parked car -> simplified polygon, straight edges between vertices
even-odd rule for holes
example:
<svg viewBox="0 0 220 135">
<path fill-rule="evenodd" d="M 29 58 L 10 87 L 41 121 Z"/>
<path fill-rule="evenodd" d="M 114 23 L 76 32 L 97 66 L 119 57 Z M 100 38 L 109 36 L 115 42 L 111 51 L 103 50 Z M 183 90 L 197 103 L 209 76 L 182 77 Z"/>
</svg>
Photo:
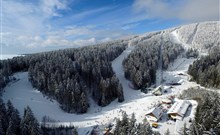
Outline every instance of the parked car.
<svg viewBox="0 0 220 135">
<path fill-rule="evenodd" d="M 153 121 L 152 126 L 153 128 L 157 128 L 159 126 L 158 123 L 154 122 Z"/>
</svg>

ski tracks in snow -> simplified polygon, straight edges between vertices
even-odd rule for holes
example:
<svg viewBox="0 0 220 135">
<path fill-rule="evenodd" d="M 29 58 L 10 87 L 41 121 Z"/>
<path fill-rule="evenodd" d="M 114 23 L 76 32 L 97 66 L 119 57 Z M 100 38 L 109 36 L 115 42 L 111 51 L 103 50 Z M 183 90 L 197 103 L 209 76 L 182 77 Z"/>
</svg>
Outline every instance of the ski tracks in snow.
<svg viewBox="0 0 220 135">
<path fill-rule="evenodd" d="M 194 46 L 192 46 L 193 44 L 194 38 L 197 33 L 198 28 L 199 24 L 200 23 L 197 23 L 193 31 L 193 32 L 190 37 L 186 43 L 182 42 L 179 37 L 180 35 L 177 34 L 177 30 L 181 28 L 181 27 L 178 28 L 174 30 L 170 33 L 170 37 L 173 42 L 175 43 L 182 44 L 182 46 L 186 49 L 188 49 Z"/>
<path fill-rule="evenodd" d="M 189 38 L 187 42 L 187 44 L 191 44 L 191 46 L 194 40 L 195 35 L 196 35 L 199 23 L 197 23 L 195 27 L 193 32 Z"/>
</svg>

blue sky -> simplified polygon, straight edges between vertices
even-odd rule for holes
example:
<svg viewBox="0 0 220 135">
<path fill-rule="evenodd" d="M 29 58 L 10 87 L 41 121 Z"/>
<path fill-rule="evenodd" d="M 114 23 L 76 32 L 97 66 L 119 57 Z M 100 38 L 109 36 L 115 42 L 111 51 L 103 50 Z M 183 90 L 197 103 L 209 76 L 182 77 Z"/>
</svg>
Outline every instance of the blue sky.
<svg viewBox="0 0 220 135">
<path fill-rule="evenodd" d="M 124 38 L 133 35 L 144 33 L 151 31 L 155 31 L 177 26 L 190 23 L 205 21 L 219 21 L 219 0 L 1 0 L 2 14 L 2 44 L 3 48 L 2 53 L 7 54 L 11 54 L 30 53 L 64 48 L 77 47 L 108 41 L 113 39 Z"/>
</svg>

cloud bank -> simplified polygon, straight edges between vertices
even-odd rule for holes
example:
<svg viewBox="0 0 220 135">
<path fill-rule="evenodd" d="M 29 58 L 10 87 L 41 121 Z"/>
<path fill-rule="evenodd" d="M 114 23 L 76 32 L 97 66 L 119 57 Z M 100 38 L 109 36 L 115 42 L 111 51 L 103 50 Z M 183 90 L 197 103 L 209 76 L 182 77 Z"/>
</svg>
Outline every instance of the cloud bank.
<svg viewBox="0 0 220 135">
<path fill-rule="evenodd" d="M 149 18 L 154 18 L 173 19 L 178 19 L 189 22 L 209 21 L 219 21 L 219 0 L 172 0 L 169 2 L 166 0 L 135 0 L 134 5 L 133 3 L 133 8 L 136 13 L 141 13 L 145 14 Z"/>
<path fill-rule="evenodd" d="M 113 38 L 117 38 L 121 36 L 128 35 L 117 29 L 99 28 L 94 25 L 77 25 L 73 23 L 65 26 L 61 26 L 54 24 L 54 19 L 56 19 L 62 23 L 62 19 L 66 22 L 73 20 L 78 20 L 96 14 L 110 10 L 114 8 L 109 6 L 88 10 L 78 13 L 71 14 L 70 16 L 64 16 L 63 12 L 71 12 L 73 7 L 69 7 L 70 2 L 75 2 L 72 0 L 29 0 L 31 1 L 23 0 L 2 0 L 3 22 L 3 29 L 2 33 L 3 41 L 3 53 L 13 53 L 18 54 L 23 53 L 36 52 L 59 48 L 77 47 L 108 41 Z"/>
</svg>

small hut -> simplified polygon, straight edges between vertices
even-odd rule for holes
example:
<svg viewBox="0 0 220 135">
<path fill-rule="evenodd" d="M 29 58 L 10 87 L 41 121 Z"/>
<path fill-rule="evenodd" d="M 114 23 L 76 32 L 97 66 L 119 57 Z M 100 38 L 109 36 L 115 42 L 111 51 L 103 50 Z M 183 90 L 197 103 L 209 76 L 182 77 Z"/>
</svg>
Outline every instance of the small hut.
<svg viewBox="0 0 220 135">
<path fill-rule="evenodd" d="M 169 99 L 162 99 L 162 103 L 165 104 L 172 104 L 172 101 Z"/>
<path fill-rule="evenodd" d="M 163 95 L 162 94 L 163 86 L 162 85 L 158 86 L 158 87 L 154 89 L 152 93 L 157 96 Z"/>
</svg>

